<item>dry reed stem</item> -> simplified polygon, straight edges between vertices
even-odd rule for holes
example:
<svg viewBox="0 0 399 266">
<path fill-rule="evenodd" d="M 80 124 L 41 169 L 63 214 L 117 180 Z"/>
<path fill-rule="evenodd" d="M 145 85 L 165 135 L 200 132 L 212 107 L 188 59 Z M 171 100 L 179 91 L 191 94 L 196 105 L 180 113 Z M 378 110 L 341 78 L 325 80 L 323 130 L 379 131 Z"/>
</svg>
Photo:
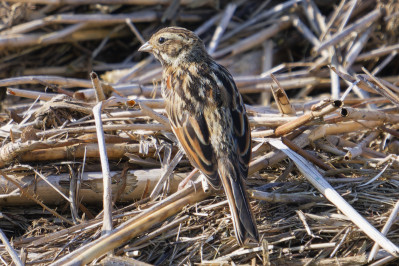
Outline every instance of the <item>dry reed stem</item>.
<svg viewBox="0 0 399 266">
<path fill-rule="evenodd" d="M 105 100 L 106 99 L 103 88 L 102 87 L 99 79 L 97 74 L 95 72 L 91 72 L 90 74 L 91 82 L 92 80 L 92 85 L 95 91 L 96 98 L 96 102 L 98 103 Z"/>
<path fill-rule="evenodd" d="M 208 196 L 196 185 L 184 190 L 179 193 L 173 195 L 157 204 L 152 208 L 117 228 L 108 235 L 102 237 L 94 241 L 89 244 L 78 249 L 52 264 L 50 265 L 73 265 L 77 263 L 81 264 L 88 263 L 94 259 L 119 246 L 156 224 L 160 222 L 179 211 L 188 204 L 192 204 L 203 199 Z"/>
<path fill-rule="evenodd" d="M 344 157 L 345 159 L 350 160 L 355 158 L 362 154 L 362 150 L 363 148 L 369 145 L 369 143 L 375 139 L 379 134 L 380 133 L 375 131 L 370 133 L 369 133 L 367 137 L 365 138 L 359 143 L 354 147 L 348 149 L 348 151 Z"/>
<path fill-rule="evenodd" d="M 287 138 L 286 137 L 282 137 L 281 139 L 283 143 L 289 147 L 292 150 L 311 162 L 317 166 L 324 170 L 333 170 L 333 168 L 329 165 L 325 163 L 321 160 L 307 152 L 301 148 L 299 147 Z M 345 177 L 341 175 L 340 177 L 344 178 Z"/>
<path fill-rule="evenodd" d="M 22 195 L 32 200 L 38 204 L 42 207 L 47 210 L 52 214 L 68 224 L 73 225 L 73 223 L 56 212 L 42 203 L 41 201 L 37 199 L 35 195 L 33 197 L 27 190 L 21 186 L 20 186 L 18 182 L 17 182 L 11 178 L 8 177 L 4 172 L 0 170 L 0 173 L 2 176 L 4 178 L 15 185 L 20 191 L 21 195 Z"/>
<path fill-rule="evenodd" d="M 337 100 L 324 105 L 320 110 L 313 110 L 299 117 L 293 121 L 280 126 L 276 128 L 275 133 L 276 136 L 281 136 L 293 131 L 295 129 L 306 124 L 307 123 L 315 119 L 321 118 L 325 115 L 329 114 L 337 109 L 342 106 L 342 102 Z"/>
<path fill-rule="evenodd" d="M 164 125 L 164 126 L 168 128 L 169 132 L 170 131 L 172 130 L 168 119 L 162 115 L 159 114 L 146 105 L 144 102 L 139 102 L 140 107 L 145 115 L 147 115 L 153 119 Z"/>
<path fill-rule="evenodd" d="M 344 29 L 342 31 L 338 31 L 335 35 L 332 36 L 327 40 L 322 43 L 317 47 L 315 49 L 316 52 L 320 52 L 325 49 L 340 42 L 344 38 L 348 36 L 350 32 L 359 31 L 360 31 L 367 26 L 372 23 L 381 16 L 381 10 L 377 9 L 368 14 L 368 15 L 360 19 L 355 22 L 350 26 L 348 26 Z"/>
<path fill-rule="evenodd" d="M 62 222 L 30 200 L 20 197 L 22 192 L 8 181 L 2 181 L 0 226 L 21 253 L 22 261 L 31 264 L 47 264 L 98 239 L 102 227 L 91 204 L 101 202 L 102 194 L 99 153 L 91 109 L 96 96 L 87 74 L 93 70 L 100 74 L 106 96 L 116 93 L 120 96 L 106 102 L 107 108 L 101 116 L 107 134 L 105 138 L 110 166 L 118 171 L 112 173 L 113 189 L 118 195 L 114 200 L 113 222 L 116 226 L 125 220 L 138 215 L 155 202 L 145 199 L 127 206 L 125 200 L 141 199 L 149 194 L 165 169 L 171 169 L 164 147 L 175 141 L 165 116 L 164 101 L 160 99 L 161 66 L 151 57 L 144 57 L 135 50 L 157 29 L 166 25 L 177 25 L 193 29 L 217 57 L 218 62 L 230 69 L 247 105 L 253 140 L 253 154 L 248 181 L 251 194 L 263 201 L 253 205 L 260 233 L 265 241 L 257 248 L 239 249 L 233 237 L 226 201 L 214 196 L 182 211 L 174 218 L 153 228 L 154 232 L 143 232 L 134 246 L 121 248 L 116 252 L 152 264 L 186 264 L 212 262 L 220 258 L 226 263 L 300 265 L 315 263 L 327 265 L 340 264 L 366 264 L 372 242 L 331 204 L 327 204 L 301 176 L 286 155 L 271 148 L 265 137 L 275 137 L 274 131 L 285 135 L 302 150 L 310 154 L 309 160 L 319 159 L 326 176 L 339 175 L 346 178 L 327 178 L 336 191 L 375 227 L 383 226 L 398 195 L 397 155 L 398 151 L 397 98 L 394 94 L 399 92 L 395 62 L 398 49 L 396 28 L 399 7 L 395 1 L 337 1 L 323 3 L 314 0 L 273 2 L 239 1 L 232 4 L 208 2 L 150 0 L 140 6 L 141 0 L 93 1 L 65 0 L 61 6 L 52 5 L 60 1 L 36 0 L 30 3 L 9 1 L 1 6 L 0 43 L 3 47 L 0 62 L 0 86 L 8 87 L 10 93 L 2 103 L 9 112 L 0 114 L 2 148 L 6 153 L 2 167 L 8 165 L 7 174 L 29 192 L 33 189 L 44 203 L 64 204 L 67 200 L 41 179 L 35 180 L 35 171 L 42 174 L 46 180 L 70 199 L 71 219 L 85 226 L 72 226 L 69 231 Z M 280 116 L 275 105 L 265 105 L 274 85 L 270 74 L 274 75 L 296 109 L 298 117 Z M 345 105 L 340 111 L 348 116 L 340 118 L 337 112 L 299 122 L 298 118 L 323 110 L 323 104 L 313 106 L 326 98 L 342 99 Z M 175 167 L 172 182 L 165 185 L 165 191 L 177 189 L 177 182 L 190 172 L 188 161 L 183 158 Z M 368 136 L 369 140 L 378 134 L 373 141 L 359 149 L 355 159 L 344 160 L 345 152 L 352 149 Z M 381 251 L 375 264 L 380 265 L 395 259 Z M 12 259 L 3 247 L 2 260 L 12 264 Z M 397 235 L 392 229 L 387 237 L 397 243 Z M 151 168 L 146 170 L 125 171 L 125 164 L 132 168 Z M 33 104 L 18 100 L 15 96 L 33 99 Z M 75 185 L 68 175 L 82 177 Z M 54 92 L 71 96 L 76 99 L 56 96 Z M 124 258 L 107 258 L 115 262 Z M 106 262 L 96 258 L 94 264 Z M 163 231 L 170 224 L 171 232 Z M 343 95 L 344 84 L 349 87 Z M 18 162 L 29 162 L 27 167 Z"/>
<path fill-rule="evenodd" d="M 271 91 L 276 102 L 278 108 L 281 114 L 291 115 L 295 115 L 295 113 L 296 113 L 294 108 L 291 104 L 287 95 L 285 91 L 279 82 L 273 74 L 269 74 L 278 87 L 276 90 L 272 85 L 271 87 Z"/>
<path fill-rule="evenodd" d="M 7 88 L 7 93 L 14 96 L 22 97 L 26 98 L 35 99 L 39 98 L 41 100 L 45 101 L 49 101 L 54 97 L 58 95 L 59 94 L 51 93 L 46 93 L 31 91 L 22 90 L 14 88 Z"/>
<path fill-rule="evenodd" d="M 397 218 L 399 210 L 399 201 L 397 201 L 393 209 L 392 210 L 390 215 L 381 232 L 383 235 L 387 235 L 387 234 L 394 222 Z M 379 247 L 378 243 L 375 243 L 373 246 L 372 250 L 370 252 L 368 259 L 369 262 L 373 260 L 374 260 L 376 254 L 378 253 Z"/>
<path fill-rule="evenodd" d="M 20 3 L 27 2 L 39 4 L 59 5 L 64 4 L 64 5 L 87 4 L 118 4 L 120 5 L 124 4 L 131 5 L 148 5 L 150 6 L 160 4 L 165 5 L 169 4 L 169 0 L 8 0 L 8 2 L 15 2 Z M 191 1 L 189 0 L 182 0 L 180 4 L 183 5 L 187 5 L 191 3 Z"/>
<path fill-rule="evenodd" d="M 362 69 L 367 75 L 369 77 L 379 86 L 373 86 L 374 89 L 380 94 L 384 96 L 398 106 L 399 106 L 399 97 L 389 89 L 383 84 L 375 77 L 363 67 Z M 359 76 L 360 78 L 362 77 L 360 76 Z"/>
<path fill-rule="evenodd" d="M 50 84 L 63 86 L 64 88 L 77 87 L 81 87 L 90 88 L 93 86 L 89 80 L 78 79 L 74 78 L 69 78 L 53 76 L 38 75 L 36 76 L 26 76 L 9 78 L 0 80 L 0 86 L 3 87 L 19 85 L 26 84 L 41 84 L 46 83 Z"/>
<path fill-rule="evenodd" d="M 388 46 L 376 49 L 369 52 L 364 53 L 359 55 L 356 59 L 357 60 L 367 60 L 380 57 L 393 52 L 399 50 L 399 44 L 395 44 L 395 45 Z"/>
<path fill-rule="evenodd" d="M 350 132 L 354 132 L 359 130 L 368 129 L 372 129 L 382 125 L 384 121 L 358 121 L 356 122 L 345 122 L 334 124 L 320 126 L 315 129 L 309 136 L 310 140 L 316 140 L 329 135 L 336 135 Z"/>
<path fill-rule="evenodd" d="M 399 115 L 395 114 L 389 114 L 381 110 L 360 109 L 348 107 L 345 107 L 341 109 L 341 116 L 345 118 L 346 121 L 346 119 L 353 120 L 359 120 L 378 121 L 382 121 L 386 123 L 390 123 L 395 124 L 399 122 Z"/>
<path fill-rule="evenodd" d="M 0 150 L 0 167 L 3 167 L 8 164 L 17 157 L 19 156 L 35 150 L 45 149 L 49 149 L 59 147 L 71 146 L 76 144 L 85 143 L 85 140 L 73 139 L 68 139 L 64 141 L 55 140 L 39 141 L 35 141 L 31 140 L 26 142 L 21 142 L 13 143 L 11 142 L 3 146 Z"/>
<path fill-rule="evenodd" d="M 24 265 L 19 257 L 17 253 L 12 247 L 6 236 L 2 230 L 0 228 L 0 238 L 8 253 L 12 258 L 13 261 L 15 265 L 19 266 L 23 266 Z"/>
<path fill-rule="evenodd" d="M 101 112 L 103 103 L 100 98 L 105 98 L 104 93 L 100 97 L 102 90 L 100 91 L 98 90 L 102 88 L 95 88 L 97 93 L 98 104 L 95 105 L 93 109 L 93 113 L 95 121 L 97 137 L 103 177 L 103 219 L 102 236 L 107 235 L 111 232 L 112 228 L 112 197 L 111 178 L 108 159 L 104 134 L 102 121 L 101 118 Z M 98 75 L 92 76 L 93 84 L 94 87 L 99 84 L 98 81 L 94 81 Z"/>
<path fill-rule="evenodd" d="M 162 186 L 164 186 L 164 184 L 171 175 L 174 169 L 180 161 L 183 156 L 184 153 L 183 152 L 180 148 L 179 150 L 174 157 L 172 161 L 170 161 L 170 162 L 164 170 L 162 175 L 159 179 L 152 192 L 151 191 L 150 199 L 155 200 L 155 199 L 159 194 L 161 190 Z"/>
<path fill-rule="evenodd" d="M 64 160 L 68 160 L 74 158 L 83 158 L 86 152 L 87 158 L 98 158 L 99 154 L 98 144 L 86 144 L 84 145 L 78 145 L 62 148 L 57 148 L 43 149 L 33 150 L 28 153 L 24 153 L 20 158 L 20 162 L 36 162 L 41 161 Z M 140 149 L 140 144 L 115 143 L 117 144 L 106 144 L 106 148 L 109 159 L 119 159 L 123 157 L 125 153 L 139 153 Z M 152 147 L 150 147 L 148 152 L 153 152 L 156 150 Z"/>
<path fill-rule="evenodd" d="M 237 7 L 237 5 L 233 3 L 226 5 L 226 9 L 219 24 L 216 29 L 213 36 L 208 48 L 208 53 L 212 55 L 215 51 L 225 30 L 231 19 Z"/>
<path fill-rule="evenodd" d="M 395 257 L 399 257 L 399 248 L 378 231 L 365 219 L 349 204 L 326 182 L 318 171 L 309 163 L 302 157 L 294 153 L 286 146 L 281 142 L 273 140 L 272 145 L 279 149 L 282 149 L 290 158 L 294 160 L 297 166 L 307 179 L 330 201 L 350 219 L 354 223 L 367 235 L 379 244 L 384 247 L 385 250 Z"/>
<path fill-rule="evenodd" d="M 260 44 L 280 31 L 285 29 L 289 27 L 291 23 L 288 17 L 284 17 L 272 26 L 263 30 L 258 33 L 240 41 L 228 47 L 215 52 L 213 55 L 216 58 L 229 54 L 232 55 L 244 52 Z"/>
<path fill-rule="evenodd" d="M 187 215 L 183 216 L 178 219 L 174 220 L 174 221 L 167 224 L 154 231 L 153 231 L 147 235 L 137 240 L 130 244 L 129 243 L 129 248 L 130 248 L 141 245 L 142 244 L 154 238 L 159 235 L 164 233 L 167 232 L 183 223 L 189 219 L 189 216 Z"/>
<path fill-rule="evenodd" d="M 113 131 L 118 130 L 125 131 L 132 130 L 137 131 L 141 130 L 146 131 L 159 131 L 163 130 L 165 131 L 169 131 L 168 128 L 161 124 L 123 124 L 119 125 L 104 125 L 104 131 Z M 88 126 L 84 127 L 70 128 L 58 129 L 54 129 L 46 131 L 38 132 L 37 135 L 41 137 L 48 137 L 61 134 L 74 134 L 91 133 L 96 132 L 95 126 Z"/>
<path fill-rule="evenodd" d="M 323 198 L 318 197 L 310 195 L 304 193 L 300 194 L 299 193 L 293 194 L 286 193 L 288 194 L 272 193 L 264 192 L 256 190 L 248 190 L 250 197 L 254 199 L 266 201 L 272 203 L 307 203 L 319 201 L 323 201 Z"/>
</svg>

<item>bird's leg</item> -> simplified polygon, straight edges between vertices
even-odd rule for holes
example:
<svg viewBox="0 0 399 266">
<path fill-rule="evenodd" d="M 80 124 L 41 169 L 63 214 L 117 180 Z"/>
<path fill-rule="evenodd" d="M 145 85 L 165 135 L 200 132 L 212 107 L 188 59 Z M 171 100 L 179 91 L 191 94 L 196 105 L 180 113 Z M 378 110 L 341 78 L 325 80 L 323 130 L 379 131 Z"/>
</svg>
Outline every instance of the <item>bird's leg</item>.
<svg viewBox="0 0 399 266">
<path fill-rule="evenodd" d="M 184 188 L 187 184 L 199 170 L 196 168 L 194 168 L 190 174 L 180 182 L 178 186 L 178 190 L 180 190 Z"/>
</svg>

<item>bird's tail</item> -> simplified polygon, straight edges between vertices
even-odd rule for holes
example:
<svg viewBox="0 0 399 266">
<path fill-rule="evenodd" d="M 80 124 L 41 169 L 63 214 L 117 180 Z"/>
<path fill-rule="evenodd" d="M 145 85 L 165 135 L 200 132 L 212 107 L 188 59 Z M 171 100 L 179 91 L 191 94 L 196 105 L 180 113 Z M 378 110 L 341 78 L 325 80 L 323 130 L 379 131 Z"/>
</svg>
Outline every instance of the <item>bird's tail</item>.
<svg viewBox="0 0 399 266">
<path fill-rule="evenodd" d="M 219 173 L 229 205 L 236 237 L 240 246 L 244 245 L 247 239 L 252 239 L 258 242 L 259 240 L 258 232 L 255 220 L 250 206 L 241 174 L 238 166 L 234 166 L 229 159 L 219 159 L 218 165 L 219 169 Z"/>
</svg>

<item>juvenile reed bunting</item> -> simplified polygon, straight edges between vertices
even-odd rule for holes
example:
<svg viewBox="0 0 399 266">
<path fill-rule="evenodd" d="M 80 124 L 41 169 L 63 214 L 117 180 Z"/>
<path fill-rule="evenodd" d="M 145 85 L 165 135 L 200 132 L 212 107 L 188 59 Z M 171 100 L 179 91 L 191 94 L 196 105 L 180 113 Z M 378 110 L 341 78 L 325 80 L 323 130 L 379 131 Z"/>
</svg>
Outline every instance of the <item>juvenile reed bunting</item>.
<svg viewBox="0 0 399 266">
<path fill-rule="evenodd" d="M 194 33 L 186 29 L 178 27 L 169 27 L 160 30 L 151 37 L 149 41 L 140 47 L 139 51 L 152 53 L 161 63 L 163 67 L 162 86 L 162 94 L 166 103 L 166 110 L 173 130 L 191 163 L 203 173 L 212 187 L 219 189 L 222 183 L 228 200 L 237 241 L 242 246 L 248 238 L 258 241 L 258 232 L 245 189 L 243 181 L 248 175 L 248 165 L 251 155 L 251 139 L 248 119 L 242 98 L 238 91 L 232 76 L 227 69 L 216 63 L 206 51 L 202 40 Z"/>
</svg>

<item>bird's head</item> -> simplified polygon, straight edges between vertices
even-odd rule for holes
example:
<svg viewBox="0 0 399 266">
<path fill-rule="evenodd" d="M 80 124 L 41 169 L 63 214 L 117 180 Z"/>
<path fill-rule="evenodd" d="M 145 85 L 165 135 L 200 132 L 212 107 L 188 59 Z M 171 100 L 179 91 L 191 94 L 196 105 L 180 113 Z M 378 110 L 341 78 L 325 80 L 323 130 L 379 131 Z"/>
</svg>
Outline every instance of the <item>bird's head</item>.
<svg viewBox="0 0 399 266">
<path fill-rule="evenodd" d="M 185 61 L 194 61 L 204 54 L 205 48 L 201 39 L 194 33 L 184 28 L 176 27 L 167 27 L 153 34 L 149 41 L 142 45 L 139 49 L 139 51 L 148 52 L 152 53 L 161 63 L 164 66 L 178 64 Z"/>
</svg>

